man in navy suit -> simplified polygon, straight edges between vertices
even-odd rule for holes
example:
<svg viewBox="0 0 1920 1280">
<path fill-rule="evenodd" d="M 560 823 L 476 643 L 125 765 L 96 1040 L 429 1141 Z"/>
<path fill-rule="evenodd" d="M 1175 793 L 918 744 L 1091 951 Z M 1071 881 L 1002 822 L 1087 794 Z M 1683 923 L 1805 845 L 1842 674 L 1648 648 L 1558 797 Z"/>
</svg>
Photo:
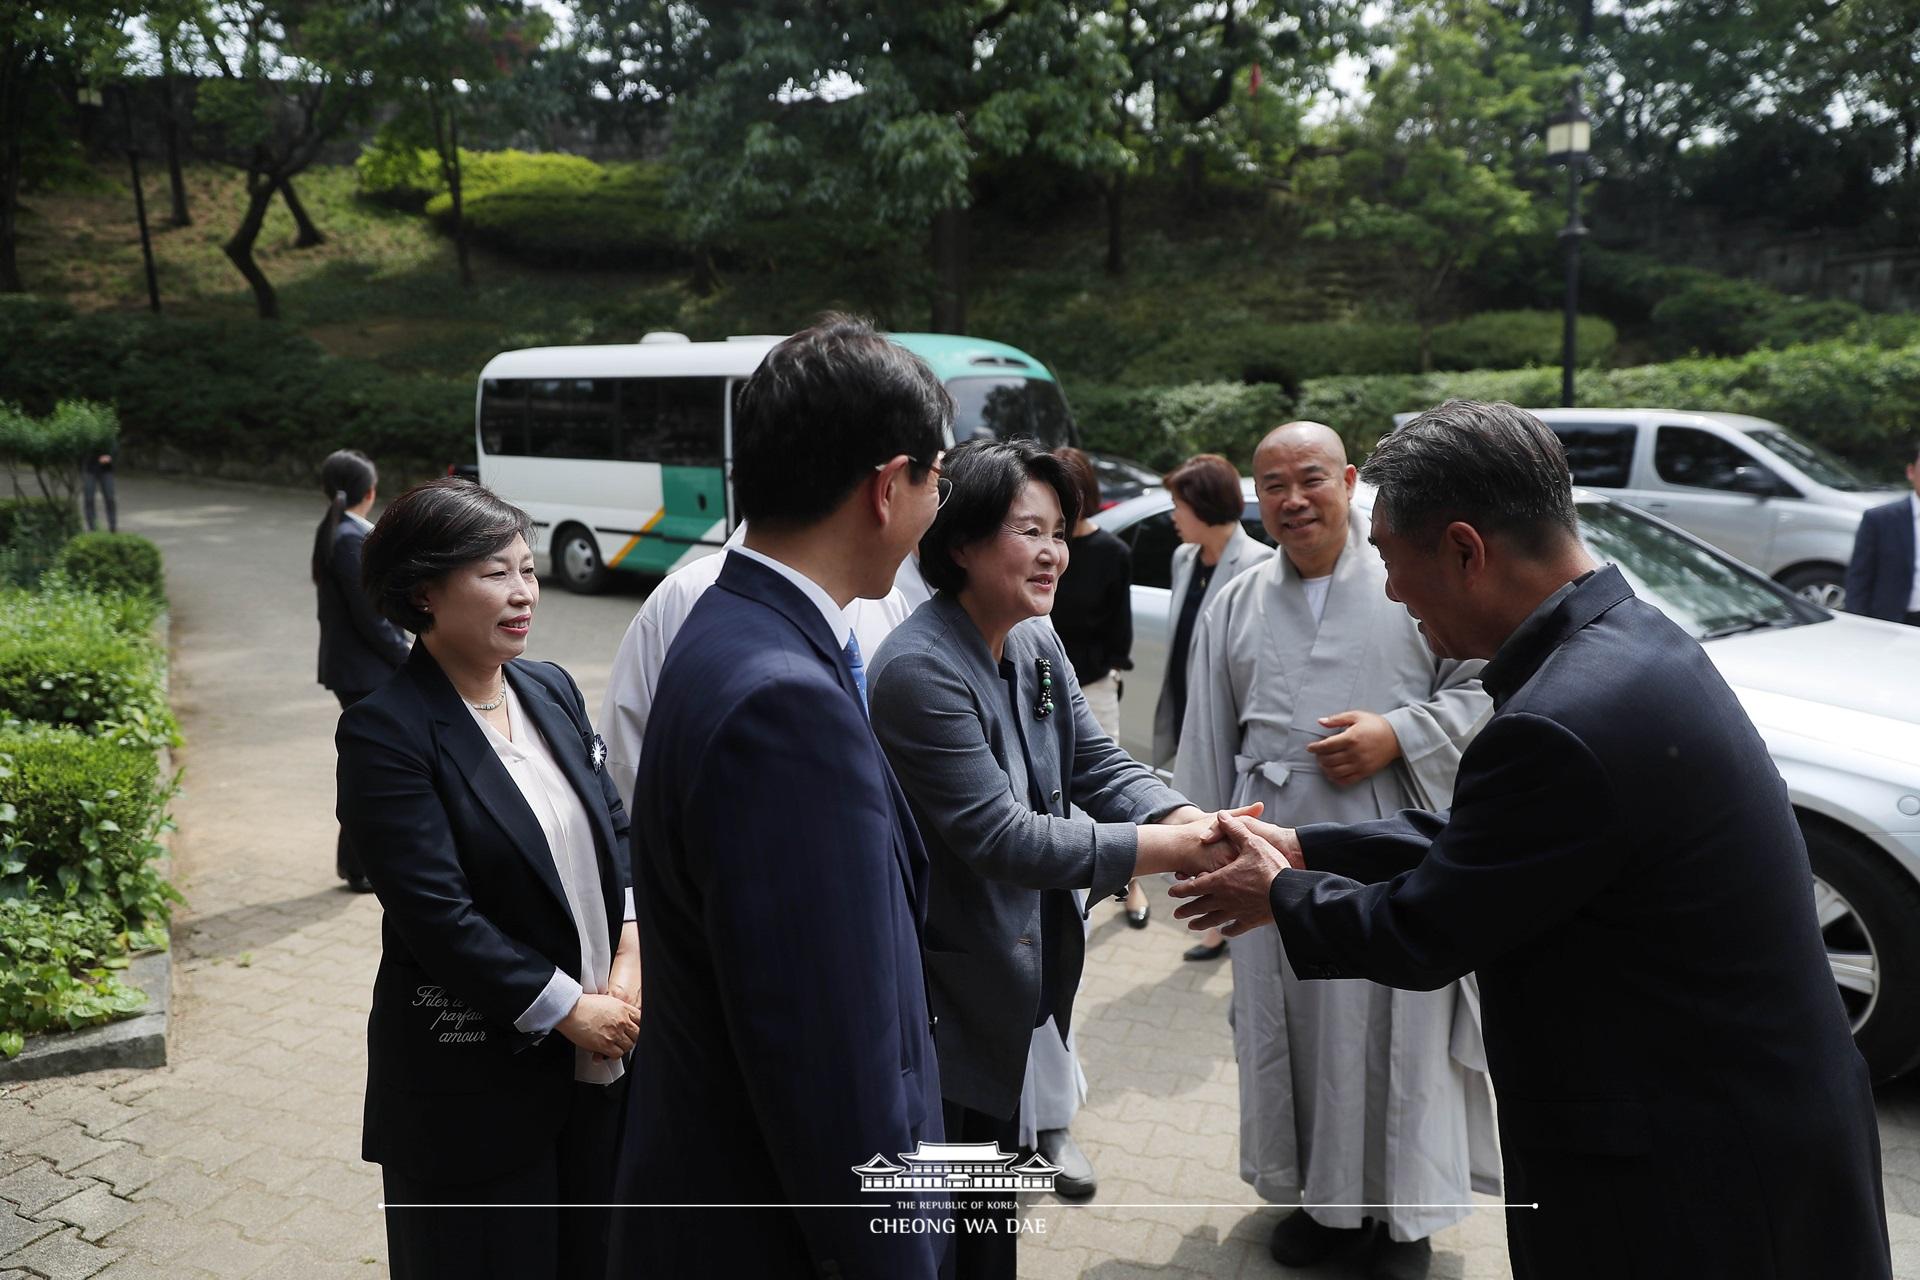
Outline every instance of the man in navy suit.
<svg viewBox="0 0 1920 1280">
<path fill-rule="evenodd" d="M 1892 502 L 1869 510 L 1863 515 L 1845 580 L 1846 610 L 1857 614 L 1920 627 L 1920 538 L 1920 444 L 1916 445 L 1913 459 L 1906 465 L 1906 477 L 1914 492 Z"/>
<path fill-rule="evenodd" d="M 734 416 L 734 490 L 750 532 L 685 623 L 666 657 L 643 746 L 634 792 L 632 838 L 645 1005 L 616 1187 L 618 1212 L 609 1276 L 862 1276 L 900 1280 L 936 1276 L 948 1250 L 941 1222 L 861 1191 L 855 1166 L 943 1140 L 939 1084 L 920 958 L 929 864 L 903 795 L 868 725 L 863 662 L 844 611 L 854 598 L 885 596 L 899 566 L 932 522 L 945 485 L 938 472 L 953 413 L 950 396 L 924 363 L 857 320 L 832 315 L 773 349 L 741 391 Z"/>
<path fill-rule="evenodd" d="M 1767 1276 L 1883 1280 L 1891 1273 L 1873 1095 L 1830 972 L 1814 910 L 1812 872 L 1786 789 L 1751 721 L 1698 643 L 1634 593 L 1618 569 L 1595 562 L 1580 540 L 1564 451 L 1545 425 L 1512 405 L 1449 401 L 1385 438 L 1361 472 L 1377 489 L 1371 534 L 1386 566 L 1386 594 L 1405 604 L 1438 657 L 1489 660 L 1480 676 L 1494 713 L 1461 758 L 1451 810 L 1292 830 L 1222 818 L 1240 858 L 1173 891 L 1192 898 L 1175 916 L 1234 935 L 1273 922 L 1296 972 L 1306 980 L 1356 977 L 1421 991 L 1477 973 L 1506 1174 L 1510 1250 L 1515 1280 L 1694 1280 Z"/>
</svg>

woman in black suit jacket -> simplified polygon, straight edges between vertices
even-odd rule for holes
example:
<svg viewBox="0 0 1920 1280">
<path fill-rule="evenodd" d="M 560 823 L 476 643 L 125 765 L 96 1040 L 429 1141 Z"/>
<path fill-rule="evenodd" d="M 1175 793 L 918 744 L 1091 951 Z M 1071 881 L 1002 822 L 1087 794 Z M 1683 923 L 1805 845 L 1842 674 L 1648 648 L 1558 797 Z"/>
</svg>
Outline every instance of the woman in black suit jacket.
<svg viewBox="0 0 1920 1280">
<path fill-rule="evenodd" d="M 357 450 L 339 450 L 328 456 L 321 468 L 321 486 L 330 503 L 315 533 L 310 572 L 316 586 L 319 627 L 318 682 L 335 694 L 343 711 L 381 686 L 407 658 L 409 643 L 404 632 L 377 612 L 361 587 L 361 551 L 367 533 L 373 527 L 366 517 L 377 498 L 377 472 L 369 457 Z M 336 873 L 355 892 L 371 891 L 343 827 L 336 844 Z"/>
<path fill-rule="evenodd" d="M 388 618 L 421 638 L 395 678 L 343 714 L 338 732 L 338 810 L 385 910 L 382 959 L 373 993 L 362 1157 L 383 1166 L 390 1262 L 395 1278 L 600 1276 L 605 1263 L 605 1212 L 555 1207 L 609 1202 L 623 1061 L 639 1029 L 639 955 L 626 847 L 627 821 L 573 679 L 560 667 L 521 659 L 538 595 L 525 515 L 472 481 L 441 479 L 413 488 L 389 507 L 364 547 L 365 588 Z M 541 1205 L 512 1212 L 422 1206 Z"/>
</svg>

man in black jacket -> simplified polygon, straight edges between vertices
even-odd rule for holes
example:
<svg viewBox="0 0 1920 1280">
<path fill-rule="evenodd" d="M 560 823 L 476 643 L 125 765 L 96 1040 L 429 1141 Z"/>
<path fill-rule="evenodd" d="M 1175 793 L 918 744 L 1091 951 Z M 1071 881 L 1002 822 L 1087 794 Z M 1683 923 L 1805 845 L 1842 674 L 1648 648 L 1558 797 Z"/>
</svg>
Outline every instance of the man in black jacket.
<svg viewBox="0 0 1920 1280">
<path fill-rule="evenodd" d="M 1860 615 L 1920 626 L 1920 521 L 1920 445 L 1917 445 L 1906 467 L 1906 477 L 1913 491 L 1889 503 L 1872 508 L 1863 514 L 1845 580 L 1847 611 Z"/>
<path fill-rule="evenodd" d="M 1452 810 L 1295 831 L 1225 820 L 1240 857 L 1217 873 L 1174 887 L 1193 928 L 1226 925 L 1230 935 L 1273 921 L 1302 978 L 1362 977 L 1403 988 L 1430 989 L 1477 970 L 1506 1165 L 1510 1249 L 1516 1278 L 1888 1277 L 1890 1270 L 1875 1115 L 1866 1066 L 1853 1046 L 1815 922 L 1808 857 L 1784 786 L 1757 732 L 1703 650 L 1580 544 L 1562 447 L 1540 422 L 1510 405 L 1449 401 L 1384 440 L 1362 473 L 1378 490 L 1371 530 L 1388 568 L 1387 594 L 1406 605 L 1441 658 L 1491 658 L 1481 677 L 1496 711 L 1462 759 Z"/>
</svg>

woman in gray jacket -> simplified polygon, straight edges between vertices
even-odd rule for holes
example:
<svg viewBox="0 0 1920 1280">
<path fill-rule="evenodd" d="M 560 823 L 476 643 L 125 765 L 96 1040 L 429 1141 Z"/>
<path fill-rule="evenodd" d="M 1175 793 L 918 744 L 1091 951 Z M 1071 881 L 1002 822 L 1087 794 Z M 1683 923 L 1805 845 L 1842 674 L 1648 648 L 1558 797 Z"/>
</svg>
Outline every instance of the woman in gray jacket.
<svg viewBox="0 0 1920 1280">
<path fill-rule="evenodd" d="M 909 800 L 932 864 L 924 948 L 948 1141 L 1017 1147 L 1019 1097 L 1033 1031 L 1050 1021 L 1065 1038 L 1086 949 L 1076 888 L 1093 900 L 1123 892 L 1131 876 L 1212 866 L 1221 846 L 1203 843 L 1213 821 L 1123 752 L 1093 719 L 1059 640 L 1047 620 L 1077 513 L 1077 492 L 1060 461 L 1023 440 L 964 444 L 945 455 L 952 494 L 921 543 L 920 568 L 936 595 L 890 634 L 870 666 L 873 727 Z M 956 1242 L 959 1279 L 1014 1277 L 1016 1234 L 984 1230 L 959 1234 Z M 977 1215 L 986 1219 L 1019 1213 L 1010 1197 Z"/>
</svg>

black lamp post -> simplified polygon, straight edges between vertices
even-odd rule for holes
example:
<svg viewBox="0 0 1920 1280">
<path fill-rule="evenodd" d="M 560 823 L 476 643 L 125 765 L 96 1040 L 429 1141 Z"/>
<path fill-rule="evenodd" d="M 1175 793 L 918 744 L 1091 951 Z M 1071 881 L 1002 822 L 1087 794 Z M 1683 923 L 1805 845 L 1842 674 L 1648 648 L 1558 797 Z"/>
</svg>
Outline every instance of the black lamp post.
<svg viewBox="0 0 1920 1280">
<path fill-rule="evenodd" d="M 1576 356 L 1576 331 L 1580 244 L 1588 230 L 1581 221 L 1579 189 L 1591 143 L 1591 120 L 1581 101 L 1581 80 L 1577 76 L 1568 87 L 1566 109 L 1548 120 L 1547 151 L 1549 160 L 1563 162 L 1568 171 L 1568 204 L 1567 223 L 1558 235 L 1566 246 L 1566 273 L 1561 406 L 1573 406 Z"/>
</svg>

